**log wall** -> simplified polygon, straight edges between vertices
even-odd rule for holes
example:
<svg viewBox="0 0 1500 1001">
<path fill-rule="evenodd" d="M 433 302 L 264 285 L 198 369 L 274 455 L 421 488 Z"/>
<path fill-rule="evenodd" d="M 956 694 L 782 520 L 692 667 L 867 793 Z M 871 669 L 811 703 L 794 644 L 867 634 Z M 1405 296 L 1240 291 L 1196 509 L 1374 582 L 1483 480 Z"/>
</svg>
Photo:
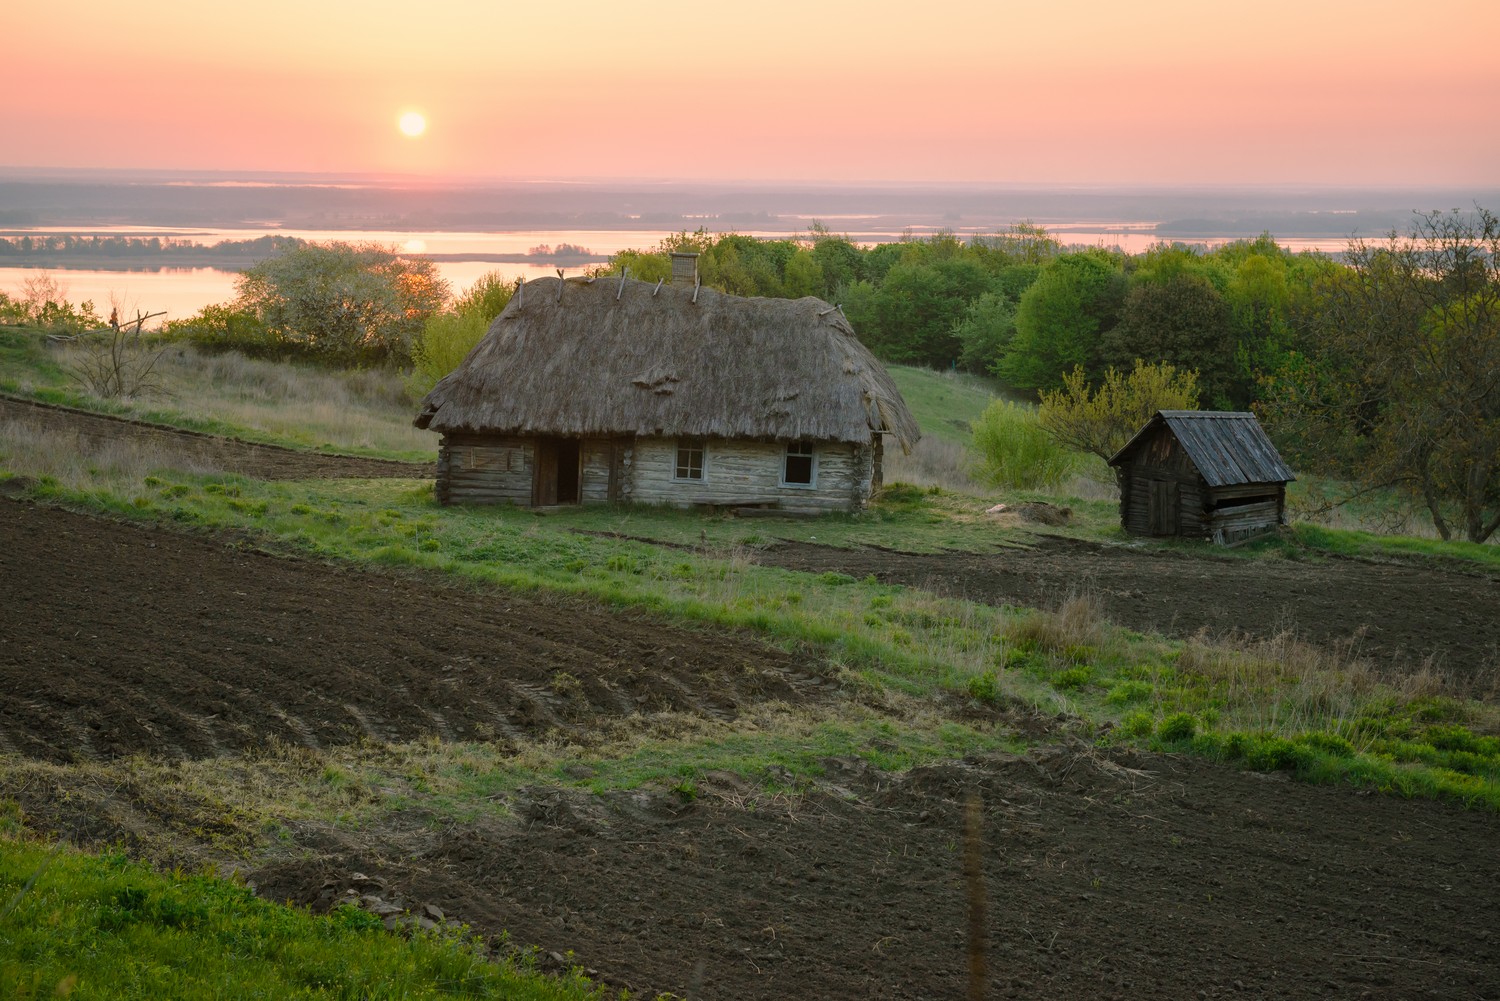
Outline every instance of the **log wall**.
<svg viewBox="0 0 1500 1001">
<path fill-rule="evenodd" d="M 628 480 L 630 484 L 629 499 L 640 502 L 679 505 L 774 505 L 792 511 L 852 510 L 863 506 L 870 496 L 875 457 L 871 446 L 857 446 L 846 443 L 817 443 L 814 484 L 807 487 L 781 485 L 785 447 L 784 443 L 710 439 L 705 444 L 704 477 L 701 481 L 674 479 L 677 439 L 645 438 L 636 440 Z"/>
<path fill-rule="evenodd" d="M 532 498 L 535 452 L 531 441 L 521 436 L 505 437 L 458 434 L 444 435 L 440 441 L 436 488 L 438 503 L 512 504 L 530 506 Z"/>
</svg>

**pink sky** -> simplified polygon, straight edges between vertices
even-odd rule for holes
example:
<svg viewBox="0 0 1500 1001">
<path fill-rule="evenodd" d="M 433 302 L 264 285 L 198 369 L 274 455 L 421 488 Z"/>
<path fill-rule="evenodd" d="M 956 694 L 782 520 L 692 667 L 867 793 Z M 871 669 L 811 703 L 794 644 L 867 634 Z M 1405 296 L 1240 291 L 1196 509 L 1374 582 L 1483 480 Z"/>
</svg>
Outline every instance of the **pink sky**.
<svg viewBox="0 0 1500 1001">
<path fill-rule="evenodd" d="M 741 4 L 527 4 L 450 0 L 403 4 L 379 0 L 259 0 L 252 4 L 100 0 L 14 0 L 2 18 L 7 52 L 0 65 L 0 166 L 367 172 L 506 178 L 646 178 L 1100 184 L 1494 185 L 1500 182 L 1500 1 L 1264 0 L 1254 4 L 1206 0 L 925 2 L 772 0 Z M 431 127 L 417 140 L 397 131 L 400 112 L 425 112 Z"/>
</svg>

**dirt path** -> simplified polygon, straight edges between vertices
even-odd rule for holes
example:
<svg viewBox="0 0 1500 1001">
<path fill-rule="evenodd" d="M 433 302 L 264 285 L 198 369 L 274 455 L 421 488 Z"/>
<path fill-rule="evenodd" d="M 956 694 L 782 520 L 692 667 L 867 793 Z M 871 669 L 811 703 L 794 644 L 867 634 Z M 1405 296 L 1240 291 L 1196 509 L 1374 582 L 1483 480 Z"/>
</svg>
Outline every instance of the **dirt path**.
<svg viewBox="0 0 1500 1001">
<path fill-rule="evenodd" d="M 317 454 L 270 445 L 250 443 L 148 422 L 90 413 L 85 411 L 0 395 L 0 421 L 75 436 L 94 443 L 122 441 L 159 446 L 189 461 L 261 479 L 366 478 L 430 478 L 435 475 L 435 463 L 413 463 L 354 456 Z"/>
<path fill-rule="evenodd" d="M 381 826 L 291 825 L 278 863 L 248 874 L 264 896 L 322 906 L 371 879 L 409 902 L 431 903 L 481 932 L 564 954 L 647 997 L 662 990 L 708 999 L 964 997 L 965 915 L 960 870 L 962 798 L 982 795 L 992 998 L 1493 998 L 1499 996 L 1500 818 L 1437 804 L 1297 784 L 1184 759 L 1067 748 L 933 765 L 896 776 L 853 759 L 827 759 L 819 783 L 803 795 L 773 794 L 724 773 L 703 776 L 695 798 L 650 788 L 601 796 L 549 787 L 513 795 L 508 818 L 463 822 L 426 816 L 418 803 Z M 164 802 L 156 790 L 119 785 L 92 802 L 89 791 L 10 781 L 4 763 L 17 754 L 59 760 L 137 752 L 170 757 L 236 752 L 271 735 L 309 746 L 357 738 L 402 739 L 425 733 L 468 739 L 573 727 L 657 705 L 724 719 L 751 698 L 828 699 L 804 664 L 741 635 L 698 632 L 593 605 L 455 588 L 430 575 L 391 576 L 235 549 L 225 544 L 0 499 L 0 798 L 16 799 L 32 824 L 93 846 L 127 836 L 129 823 L 178 824 L 184 837 L 204 837 L 202 804 Z"/>
<path fill-rule="evenodd" d="M 1484 689 L 1494 684 L 1500 667 L 1500 583 L 1493 574 L 1445 569 L 1413 562 L 1381 563 L 1335 558 L 1317 561 L 1249 560 L 1149 546 L 1100 545 L 1059 537 L 1042 537 L 1030 549 L 1006 549 L 988 554 L 963 553 L 919 554 L 880 549 L 843 549 L 804 543 L 784 543 L 757 554 L 761 563 L 810 572 L 835 571 L 934 591 L 996 605 L 1054 608 L 1072 595 L 1094 595 L 1111 621 L 1138 630 L 1185 636 L 1206 629 L 1213 633 L 1239 632 L 1267 638 L 1287 629 L 1318 644 L 1337 644 L 1359 635 L 1358 648 L 1368 655 L 1408 666 L 1434 654 L 1441 668 Z"/>
</svg>

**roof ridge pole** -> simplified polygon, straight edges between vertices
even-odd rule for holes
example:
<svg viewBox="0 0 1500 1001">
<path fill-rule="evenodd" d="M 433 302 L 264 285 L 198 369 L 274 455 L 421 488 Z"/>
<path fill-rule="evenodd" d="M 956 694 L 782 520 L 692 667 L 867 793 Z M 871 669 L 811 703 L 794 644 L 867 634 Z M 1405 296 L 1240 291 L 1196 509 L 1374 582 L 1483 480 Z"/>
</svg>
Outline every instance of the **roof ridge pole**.
<svg viewBox="0 0 1500 1001">
<path fill-rule="evenodd" d="M 556 301 L 560 303 L 562 297 L 564 284 L 564 269 L 560 268 L 556 268 L 556 272 L 559 280 L 558 292 Z"/>
<path fill-rule="evenodd" d="M 628 276 L 628 266 L 622 268 L 622 272 L 620 282 L 617 290 L 616 301 L 620 300 L 626 280 Z"/>
<path fill-rule="evenodd" d="M 842 309 L 841 305 L 835 305 L 818 313 L 819 317 L 825 316 L 831 313 Z"/>
<path fill-rule="evenodd" d="M 698 294 L 701 286 L 701 282 L 695 274 L 694 283 L 694 289 L 691 302 L 696 305 L 698 299 Z"/>
<path fill-rule="evenodd" d="M 665 280 L 664 278 L 658 280 L 658 282 L 651 296 L 655 297 L 659 292 Z"/>
</svg>

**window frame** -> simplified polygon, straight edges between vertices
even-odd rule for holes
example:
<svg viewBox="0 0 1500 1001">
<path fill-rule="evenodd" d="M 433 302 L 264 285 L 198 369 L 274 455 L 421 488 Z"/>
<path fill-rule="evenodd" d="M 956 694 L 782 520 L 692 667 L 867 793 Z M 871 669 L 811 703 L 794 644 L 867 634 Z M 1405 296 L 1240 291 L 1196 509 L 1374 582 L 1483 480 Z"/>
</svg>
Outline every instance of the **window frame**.
<svg viewBox="0 0 1500 1001">
<path fill-rule="evenodd" d="M 707 438 L 679 438 L 674 440 L 673 465 L 673 482 L 699 484 L 707 482 L 709 452 Z M 691 473 L 693 467 L 690 457 L 687 463 L 682 462 L 684 453 L 696 452 L 698 460 L 697 476 L 678 474 L 685 468 Z"/>
<path fill-rule="evenodd" d="M 816 489 L 818 477 L 818 450 L 815 442 L 809 439 L 800 439 L 786 442 L 782 451 L 780 474 L 780 486 L 786 488 L 811 490 Z M 808 479 L 805 483 L 788 479 L 788 463 L 794 457 L 808 459 Z M 792 451 L 800 447 L 806 451 Z"/>
</svg>

